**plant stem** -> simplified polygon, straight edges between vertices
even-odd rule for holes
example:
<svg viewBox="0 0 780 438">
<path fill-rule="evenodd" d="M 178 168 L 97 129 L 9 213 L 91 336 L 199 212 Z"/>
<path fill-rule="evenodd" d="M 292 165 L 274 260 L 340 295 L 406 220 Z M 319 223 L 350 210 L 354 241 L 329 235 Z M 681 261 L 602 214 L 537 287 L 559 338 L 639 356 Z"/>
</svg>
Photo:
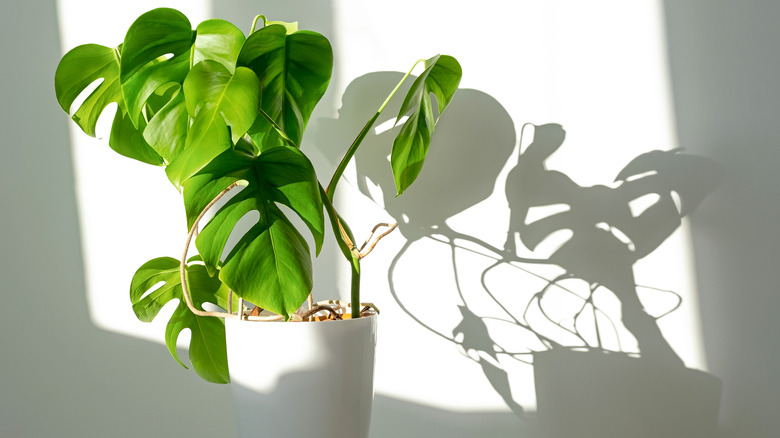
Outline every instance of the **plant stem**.
<svg viewBox="0 0 780 438">
<path fill-rule="evenodd" d="M 420 59 L 414 63 L 412 67 L 397 84 L 379 108 L 374 116 L 368 121 L 345 154 L 333 175 L 329 183 L 326 191 L 328 198 L 332 200 L 336 190 L 336 186 L 351 159 L 362 142 L 374 124 L 389 102 L 402 85 L 411 74 L 417 64 L 426 60 Z"/>
<path fill-rule="evenodd" d="M 374 115 L 365 125 L 345 154 L 334 173 L 324 194 L 333 213 L 332 220 L 336 221 L 340 220 L 336 214 L 332 204 L 337 184 L 341 178 L 348 164 L 351 160 L 362 142 L 392 98 L 411 74 L 414 69 L 424 59 L 419 59 L 412 66 L 390 93 Z M 335 227 L 338 223 L 334 223 L 334 232 L 341 248 L 350 261 L 351 273 L 351 298 L 352 318 L 360 318 L 360 257 L 345 248 L 346 244 L 338 231 Z"/>
<path fill-rule="evenodd" d="M 360 259 L 352 255 L 352 263 L 350 263 L 351 271 L 351 315 L 353 319 L 360 318 L 360 312 L 361 308 L 360 301 Z"/>
</svg>

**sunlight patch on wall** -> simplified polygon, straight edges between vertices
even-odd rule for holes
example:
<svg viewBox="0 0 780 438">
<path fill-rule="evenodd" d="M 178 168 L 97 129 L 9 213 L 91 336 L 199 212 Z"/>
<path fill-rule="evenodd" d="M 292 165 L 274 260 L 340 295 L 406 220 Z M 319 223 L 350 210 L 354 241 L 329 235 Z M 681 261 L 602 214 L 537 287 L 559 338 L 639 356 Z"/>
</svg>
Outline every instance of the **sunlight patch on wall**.
<svg viewBox="0 0 780 438">
<path fill-rule="evenodd" d="M 76 188 L 89 311 L 94 324 L 106 330 L 163 343 L 165 315 L 148 324 L 138 321 L 132 311 L 129 295 L 130 281 L 136 269 L 149 259 L 164 256 L 179 257 L 187 232 L 180 195 L 168 181 L 162 169 L 122 157 L 108 147 L 107 140 L 116 104 L 104 112 L 99 121 L 96 139 L 87 136 L 73 123 L 69 124 Z M 179 0 L 163 2 L 143 0 L 122 3 L 96 0 L 58 0 L 57 8 L 63 54 L 79 45 L 91 43 L 114 47 L 122 42 L 126 30 L 138 16 L 149 10 L 163 6 L 175 8 L 183 12 L 194 26 L 211 15 L 211 0 Z M 170 314 L 174 309 L 169 305 L 162 311 Z"/>
</svg>

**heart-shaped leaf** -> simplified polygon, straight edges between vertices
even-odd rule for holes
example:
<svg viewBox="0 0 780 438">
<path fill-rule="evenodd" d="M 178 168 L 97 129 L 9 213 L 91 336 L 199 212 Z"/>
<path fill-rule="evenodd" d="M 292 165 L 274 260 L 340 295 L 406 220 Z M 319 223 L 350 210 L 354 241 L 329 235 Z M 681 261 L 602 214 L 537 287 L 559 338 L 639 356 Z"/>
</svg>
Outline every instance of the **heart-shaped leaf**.
<svg viewBox="0 0 780 438">
<path fill-rule="evenodd" d="M 217 19 L 211 19 L 200 23 L 196 29 L 196 35 L 192 59 L 193 66 L 204 60 L 213 60 L 218 62 L 231 72 L 232 74 L 235 70 L 237 59 L 246 38 L 239 28 L 229 22 Z"/>
<path fill-rule="evenodd" d="M 229 383 L 229 378 L 225 340 L 224 322 L 221 318 L 197 316 L 190 311 L 183 298 L 178 260 L 168 257 L 163 257 L 150 260 L 140 267 L 132 279 L 130 293 L 133 310 L 140 321 L 149 322 L 155 318 L 163 306 L 172 300 L 177 299 L 179 303 L 166 327 L 166 343 L 171 354 L 178 363 L 186 368 L 179 358 L 176 348 L 177 340 L 182 330 L 191 329 L 191 339 L 189 347 L 189 354 L 191 365 L 200 376 L 208 381 L 216 383 Z M 209 276 L 204 266 L 194 264 L 186 267 L 188 286 L 194 305 L 202 310 L 203 303 L 209 302 L 226 309 L 228 289 L 218 278 Z"/>
<path fill-rule="evenodd" d="M 186 138 L 184 149 L 176 155 L 166 171 L 171 182 L 176 186 L 199 170 L 215 157 L 232 146 L 233 142 L 245 134 L 256 117 L 259 103 L 259 81 L 253 71 L 244 67 L 238 67 L 233 75 L 219 61 L 205 60 L 194 66 L 183 83 L 186 109 L 193 121 Z"/>
<path fill-rule="evenodd" d="M 196 245 L 206 265 L 212 272 L 219 268 L 219 278 L 240 296 L 264 308 L 288 317 L 297 310 L 311 290 L 312 278 L 310 253 L 305 240 L 278 207 L 277 203 L 284 205 L 296 212 L 313 234 L 318 253 L 322 244 L 324 233 L 324 219 L 320 189 L 313 167 L 305 155 L 295 148 L 283 147 L 269 149 L 256 156 L 251 153 L 251 146 L 242 141 L 240 145 L 221 154 L 185 183 L 183 188 L 189 228 L 194 222 L 196 217 L 217 194 L 232 183 L 242 181 L 247 185 L 221 207 L 198 235 Z M 221 257 L 228 239 L 238 221 L 250 211 L 258 211 L 258 220 L 244 235 L 221 264 Z"/>
<path fill-rule="evenodd" d="M 414 181 L 422 169 L 425 158 L 427 154 L 438 117 L 434 116 L 431 94 L 435 95 L 438 105 L 438 114 L 441 115 L 449 104 L 459 84 L 462 74 L 461 67 L 455 58 L 445 55 L 438 55 L 425 62 L 425 70 L 415 81 L 406 96 L 398 115 L 399 120 L 405 116 L 409 116 L 394 141 L 391 156 L 391 163 L 397 191 L 397 195 L 401 195 Z"/>
<path fill-rule="evenodd" d="M 191 28 L 189 20 L 179 11 L 167 8 L 158 8 L 141 15 L 128 29 L 122 47 L 122 55 L 120 63 L 120 80 L 128 114 L 134 125 L 138 127 L 144 105 L 153 93 L 163 85 L 171 83 L 181 84 L 189 71 L 191 48 L 195 39 L 195 33 Z"/>
<path fill-rule="evenodd" d="M 288 35 L 286 26 L 279 24 L 272 24 L 258 30 L 248 37 L 238 58 L 238 64 L 252 69 L 260 79 L 262 97 L 261 108 L 289 137 L 296 145 L 300 145 L 304 130 L 314 108 L 326 90 L 330 80 L 332 68 L 332 51 L 329 41 L 323 36 L 315 32 L 307 31 L 299 31 Z M 254 142 L 262 150 L 277 146 L 286 145 L 273 126 L 263 117 L 258 117 L 249 132 Z"/>
</svg>

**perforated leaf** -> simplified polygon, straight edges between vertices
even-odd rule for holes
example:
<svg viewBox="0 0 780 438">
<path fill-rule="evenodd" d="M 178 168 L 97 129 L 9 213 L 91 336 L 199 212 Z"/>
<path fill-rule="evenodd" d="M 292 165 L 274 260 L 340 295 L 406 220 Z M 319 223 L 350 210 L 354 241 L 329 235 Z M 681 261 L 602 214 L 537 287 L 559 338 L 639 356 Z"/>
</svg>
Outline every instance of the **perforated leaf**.
<svg viewBox="0 0 780 438">
<path fill-rule="evenodd" d="M 171 83 L 181 84 L 189 71 L 191 48 L 195 39 L 195 34 L 188 19 L 179 11 L 168 8 L 158 8 L 141 15 L 128 29 L 122 47 L 122 55 L 120 63 L 120 80 L 128 114 L 134 125 L 138 128 L 144 106 L 149 98 L 158 88 Z"/>
<path fill-rule="evenodd" d="M 173 358 L 181 365 L 186 368 L 178 356 L 176 346 L 179 335 L 185 329 L 192 331 L 189 347 L 189 356 L 192 367 L 205 380 L 216 383 L 229 383 L 229 378 L 225 340 L 224 322 L 221 318 L 197 316 L 190 311 L 183 299 L 178 260 L 168 257 L 163 257 L 148 261 L 138 269 L 131 282 L 130 294 L 133 310 L 140 321 L 149 322 L 155 318 L 164 305 L 173 300 L 179 300 L 179 304 L 168 322 L 166 329 L 166 344 Z M 187 284 L 195 306 L 203 311 L 203 304 L 207 302 L 226 308 L 228 290 L 218 278 L 209 276 L 203 265 L 189 265 L 187 269 Z"/>
<path fill-rule="evenodd" d="M 119 81 L 119 49 L 93 44 L 86 44 L 70 50 L 61 60 L 55 73 L 55 92 L 60 105 L 86 134 L 95 137 L 97 121 L 111 103 L 115 103 L 117 108 L 112 125 L 109 141 L 110 147 L 122 155 L 150 164 L 159 165 L 163 163 L 162 159 L 145 141 L 140 131 L 128 118 Z M 77 99 L 93 84 L 97 85 L 83 100 L 77 109 L 72 108 Z"/>
<path fill-rule="evenodd" d="M 306 241 L 278 207 L 277 203 L 289 207 L 302 219 L 313 235 L 318 252 L 323 242 L 324 220 L 319 185 L 311 163 L 299 150 L 287 146 L 266 150 L 256 157 L 245 149 L 239 148 L 226 151 L 195 175 L 184 183 L 184 195 L 189 227 L 208 203 L 221 191 L 233 182 L 242 181 L 247 185 L 221 207 L 198 235 L 196 245 L 207 267 L 213 272 L 219 267 L 219 277 L 240 296 L 262 307 L 286 316 L 291 315 L 308 296 L 312 286 L 311 258 Z M 228 239 L 238 221 L 250 211 L 256 211 L 260 217 L 242 237 L 223 262 L 221 257 Z"/>
</svg>

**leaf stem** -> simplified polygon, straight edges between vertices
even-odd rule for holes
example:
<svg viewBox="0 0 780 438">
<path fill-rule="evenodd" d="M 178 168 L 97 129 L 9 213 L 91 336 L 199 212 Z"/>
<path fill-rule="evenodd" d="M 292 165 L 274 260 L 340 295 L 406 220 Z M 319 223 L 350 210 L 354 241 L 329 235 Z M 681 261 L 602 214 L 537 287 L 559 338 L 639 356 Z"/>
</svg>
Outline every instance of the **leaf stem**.
<svg viewBox="0 0 780 438">
<path fill-rule="evenodd" d="M 365 138 L 382 112 L 396 93 L 411 74 L 414 69 L 420 62 L 424 62 L 424 59 L 418 59 L 411 68 L 398 83 L 381 105 L 373 117 L 368 121 L 345 154 L 333 175 L 329 183 L 326 191 L 328 198 L 332 200 L 336 190 L 336 186 L 347 166 L 356 152 L 357 149 Z"/>
<path fill-rule="evenodd" d="M 320 185 L 320 191 L 322 200 L 331 222 L 331 226 L 338 245 L 344 256 L 348 261 L 352 260 L 352 253 L 346 241 L 343 236 L 341 231 L 344 227 L 340 223 L 340 218 L 329 198 L 328 198 L 324 188 Z M 345 233 L 349 234 L 348 227 L 346 228 Z"/>
<path fill-rule="evenodd" d="M 299 146 L 291 139 L 289 137 L 281 127 L 260 107 L 259 112 L 272 126 L 282 138 L 284 140 L 290 144 L 289 145 L 299 150 Z"/>
<path fill-rule="evenodd" d="M 323 200 L 330 208 L 329 212 L 332 211 L 332 221 L 334 221 L 334 233 L 343 253 L 350 260 L 351 274 L 351 298 L 352 318 L 360 318 L 360 255 L 349 249 L 340 232 L 335 228 L 339 223 L 340 220 L 336 214 L 332 204 L 338 182 L 341 178 L 348 164 L 354 156 L 358 148 L 390 101 L 403 84 L 409 77 L 418 64 L 425 61 L 424 59 L 418 59 L 409 70 L 397 84 L 384 101 L 373 116 L 365 125 L 353 142 L 338 165 L 327 187 L 323 194 L 326 199 Z"/>
<path fill-rule="evenodd" d="M 258 20 L 262 18 L 264 25 L 264 27 L 267 21 L 265 16 L 263 15 L 257 15 L 254 19 L 250 30 L 249 35 L 253 34 L 255 31 Z"/>
</svg>

